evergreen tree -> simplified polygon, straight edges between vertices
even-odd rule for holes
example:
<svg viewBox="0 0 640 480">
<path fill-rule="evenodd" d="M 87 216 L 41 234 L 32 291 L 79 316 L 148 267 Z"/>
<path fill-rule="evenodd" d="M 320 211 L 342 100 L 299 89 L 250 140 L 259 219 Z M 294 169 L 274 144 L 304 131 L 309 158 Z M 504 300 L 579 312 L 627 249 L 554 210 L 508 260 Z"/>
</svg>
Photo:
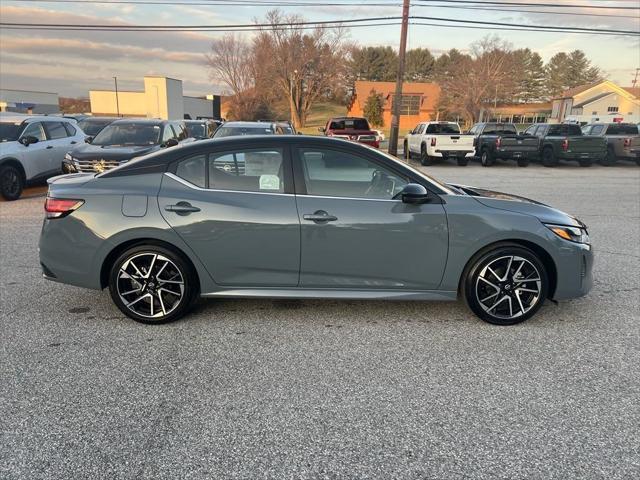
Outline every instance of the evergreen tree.
<svg viewBox="0 0 640 480">
<path fill-rule="evenodd" d="M 546 85 L 549 98 L 555 98 L 568 88 L 567 84 L 568 58 L 567 54 L 564 52 L 559 52 L 550 59 L 546 66 L 547 80 Z"/>
<path fill-rule="evenodd" d="M 545 97 L 545 91 L 544 91 L 546 76 L 544 65 L 542 59 L 539 54 L 527 48 L 517 50 L 513 52 L 513 73 L 515 81 L 513 96 L 513 101 L 524 103 L 542 101 Z"/>
<path fill-rule="evenodd" d="M 596 67 L 592 66 L 591 62 L 589 61 L 583 51 L 579 50 L 574 50 L 568 55 L 567 62 L 567 84 L 570 88 L 573 87 L 593 83 L 601 79 L 602 77 L 600 70 Z"/>
<path fill-rule="evenodd" d="M 417 48 L 407 51 L 405 70 L 405 80 L 411 82 L 423 82 L 430 81 L 433 79 L 435 67 L 435 60 L 430 51 L 426 48 Z"/>
<path fill-rule="evenodd" d="M 384 100 L 382 94 L 376 93 L 376 91 L 372 89 L 365 103 L 363 110 L 364 115 L 372 126 L 376 127 L 380 127 L 384 126 L 383 109 Z"/>
<path fill-rule="evenodd" d="M 351 59 L 349 63 L 350 76 L 353 81 L 357 80 L 376 81 L 394 81 L 396 77 L 398 58 L 397 54 L 394 49 L 388 46 L 386 47 L 364 47 L 360 48 L 356 47 L 351 50 Z"/>
</svg>

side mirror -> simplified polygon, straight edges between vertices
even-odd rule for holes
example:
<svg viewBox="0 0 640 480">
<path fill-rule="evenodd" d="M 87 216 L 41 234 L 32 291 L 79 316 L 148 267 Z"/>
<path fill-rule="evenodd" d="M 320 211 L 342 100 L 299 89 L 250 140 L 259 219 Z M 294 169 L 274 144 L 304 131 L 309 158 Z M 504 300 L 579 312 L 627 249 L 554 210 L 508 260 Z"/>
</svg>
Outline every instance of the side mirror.
<svg viewBox="0 0 640 480">
<path fill-rule="evenodd" d="M 90 144 L 93 140 L 94 137 L 92 136 L 86 136 L 84 140 L 86 144 L 87 143 Z"/>
<path fill-rule="evenodd" d="M 175 146 L 179 144 L 178 140 L 174 138 L 171 138 L 164 143 L 164 147 L 168 148 L 171 147 Z"/>
<path fill-rule="evenodd" d="M 422 185 L 414 183 L 408 183 L 402 190 L 398 195 L 401 199 L 403 203 L 412 204 L 421 204 L 429 202 L 429 193 L 426 188 Z"/>
<path fill-rule="evenodd" d="M 322 133 L 323 133 L 327 130 L 323 127 L 318 127 L 318 131 Z"/>
<path fill-rule="evenodd" d="M 20 138 L 20 143 L 27 147 L 31 144 L 35 144 L 40 140 L 36 137 L 32 136 L 25 136 Z"/>
</svg>

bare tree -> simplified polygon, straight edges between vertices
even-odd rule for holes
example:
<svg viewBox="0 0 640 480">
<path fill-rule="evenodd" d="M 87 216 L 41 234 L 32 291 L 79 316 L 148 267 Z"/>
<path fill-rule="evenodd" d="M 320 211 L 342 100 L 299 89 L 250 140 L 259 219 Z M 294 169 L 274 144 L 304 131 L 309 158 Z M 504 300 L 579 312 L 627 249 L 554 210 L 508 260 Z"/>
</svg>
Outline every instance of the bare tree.
<svg viewBox="0 0 640 480">
<path fill-rule="evenodd" d="M 257 83 L 261 92 L 268 89 L 270 84 L 288 102 L 292 121 L 296 127 L 304 127 L 310 107 L 323 95 L 327 94 L 333 88 L 340 77 L 344 64 L 345 53 L 342 28 L 315 28 L 310 32 L 300 29 L 299 23 L 304 19 L 296 15 L 285 15 L 277 10 L 268 12 L 265 23 L 271 26 L 261 30 L 254 42 L 255 62 L 257 66 Z"/>
<path fill-rule="evenodd" d="M 230 91 L 232 98 L 232 110 L 236 118 L 251 118 L 259 102 L 255 89 L 255 79 L 256 75 L 253 50 L 251 45 L 244 42 L 233 33 L 229 33 L 212 43 L 210 53 L 206 55 L 212 81 L 224 83 Z"/>
</svg>

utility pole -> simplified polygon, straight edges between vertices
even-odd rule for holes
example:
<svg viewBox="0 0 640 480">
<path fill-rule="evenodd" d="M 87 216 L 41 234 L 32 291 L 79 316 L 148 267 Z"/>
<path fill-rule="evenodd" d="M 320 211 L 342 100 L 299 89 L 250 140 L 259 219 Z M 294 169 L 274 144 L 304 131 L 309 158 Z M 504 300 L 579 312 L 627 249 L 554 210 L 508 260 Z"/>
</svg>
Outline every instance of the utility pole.
<svg viewBox="0 0 640 480">
<path fill-rule="evenodd" d="M 403 80 L 405 68 L 405 59 L 408 25 L 410 0 L 403 0 L 403 6 L 401 32 L 398 61 L 398 67 L 395 92 L 392 103 L 392 112 L 390 134 L 388 152 L 392 155 L 397 155 L 400 110 L 402 99 L 402 94 Z"/>
<path fill-rule="evenodd" d="M 118 86 L 117 80 L 117 76 L 114 76 L 113 79 L 114 79 L 115 89 L 116 104 L 117 116 L 120 117 L 119 105 Z"/>
</svg>

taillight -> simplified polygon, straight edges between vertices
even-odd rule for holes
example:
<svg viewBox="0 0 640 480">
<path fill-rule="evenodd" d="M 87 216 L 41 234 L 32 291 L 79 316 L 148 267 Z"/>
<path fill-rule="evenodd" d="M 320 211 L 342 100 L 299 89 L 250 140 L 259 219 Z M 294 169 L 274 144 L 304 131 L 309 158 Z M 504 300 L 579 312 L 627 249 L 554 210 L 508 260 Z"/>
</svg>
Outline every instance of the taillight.
<svg viewBox="0 0 640 480">
<path fill-rule="evenodd" d="M 496 148 L 500 148 L 501 146 L 502 141 L 501 137 L 497 137 L 495 143 Z"/>
<path fill-rule="evenodd" d="M 569 145 L 569 141 L 566 137 L 562 142 L 561 147 L 564 152 L 568 151 Z"/>
<path fill-rule="evenodd" d="M 435 147 L 436 145 L 436 137 L 432 137 L 431 140 L 431 144 L 430 142 L 431 147 Z"/>
<path fill-rule="evenodd" d="M 624 147 L 627 148 L 631 146 L 631 138 L 625 138 L 624 141 Z"/>
<path fill-rule="evenodd" d="M 68 215 L 84 204 L 84 200 L 74 199 L 64 199 L 47 197 L 45 201 L 45 210 L 47 218 L 60 218 Z"/>
</svg>

